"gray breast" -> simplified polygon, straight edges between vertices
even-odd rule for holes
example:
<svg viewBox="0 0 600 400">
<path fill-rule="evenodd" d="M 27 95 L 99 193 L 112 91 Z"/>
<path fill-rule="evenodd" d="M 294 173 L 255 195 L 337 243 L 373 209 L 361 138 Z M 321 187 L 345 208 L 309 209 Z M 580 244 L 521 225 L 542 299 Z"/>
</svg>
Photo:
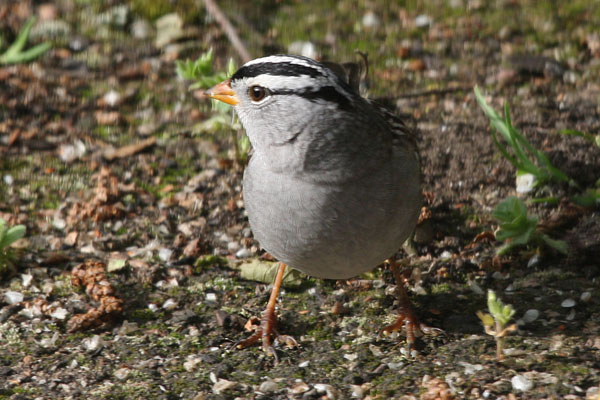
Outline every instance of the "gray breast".
<svg viewBox="0 0 600 400">
<path fill-rule="evenodd" d="M 418 163 L 410 152 L 400 151 L 391 161 L 372 173 L 340 185 L 315 182 L 308 177 L 272 172 L 260 160 L 252 159 L 244 174 L 244 200 L 252 230 L 260 245 L 279 260 L 296 269 L 315 277 L 337 279 L 348 278 L 370 270 L 395 253 L 414 228 L 421 204 Z"/>
</svg>

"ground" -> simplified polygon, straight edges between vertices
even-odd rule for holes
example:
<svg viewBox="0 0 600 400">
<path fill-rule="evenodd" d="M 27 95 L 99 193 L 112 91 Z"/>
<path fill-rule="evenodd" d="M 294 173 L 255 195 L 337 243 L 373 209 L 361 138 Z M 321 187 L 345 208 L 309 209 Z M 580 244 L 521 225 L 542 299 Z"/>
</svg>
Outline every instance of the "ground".
<svg viewBox="0 0 600 400">
<path fill-rule="evenodd" d="M 600 217 L 597 203 L 583 208 L 573 200 L 587 189 L 597 188 L 600 173 L 600 148 L 583 137 L 558 133 L 566 128 L 598 136 L 600 125 L 600 37 L 597 32 L 600 4 L 581 0 L 562 3 L 518 0 L 487 3 L 474 0 L 385 2 L 315 1 L 218 2 L 253 56 L 304 49 L 319 58 L 337 61 L 356 60 L 355 49 L 369 53 L 368 95 L 386 104 L 418 128 L 426 211 L 412 247 L 398 252 L 416 310 L 425 324 L 444 329 L 444 335 L 419 337 L 417 352 L 407 352 L 404 334 L 379 337 L 380 328 L 393 321 L 396 307 L 391 273 L 384 266 L 348 281 L 331 281 L 293 275 L 279 299 L 280 330 L 297 338 L 298 348 L 277 347 L 278 362 L 257 346 L 237 351 L 232 344 L 248 335 L 243 325 L 264 308 L 269 294 L 268 284 L 250 280 L 247 266 L 273 262 L 252 238 L 240 193 L 245 153 L 234 152 L 242 133 L 230 134 L 228 113 L 220 124 L 205 123 L 213 114 L 209 101 L 197 98 L 175 71 L 175 59 L 195 58 L 213 47 L 215 70 L 224 70 L 230 56 L 242 63 L 221 28 L 198 2 L 62 0 L 45 3 L 10 0 L 0 4 L 0 28 L 5 50 L 29 15 L 39 16 L 29 42 L 53 41 L 53 49 L 29 64 L 0 65 L 0 216 L 12 225 L 25 224 L 27 235 L 12 248 L 17 260 L 0 272 L 0 399 L 84 398 L 161 399 L 182 398 L 402 398 L 597 399 L 600 380 L 600 263 Z M 503 256 L 496 255 L 494 208 L 502 200 L 515 194 L 515 169 L 495 148 L 487 119 L 474 99 L 473 86 L 478 85 L 494 109 L 509 103 L 514 125 L 578 185 L 551 182 L 522 197 L 545 234 L 568 243 L 568 256 L 546 247 L 522 246 Z M 485 334 L 476 311 L 485 311 L 488 288 L 515 308 L 517 329 L 506 338 L 504 361 L 497 360 L 495 338 Z"/>
</svg>

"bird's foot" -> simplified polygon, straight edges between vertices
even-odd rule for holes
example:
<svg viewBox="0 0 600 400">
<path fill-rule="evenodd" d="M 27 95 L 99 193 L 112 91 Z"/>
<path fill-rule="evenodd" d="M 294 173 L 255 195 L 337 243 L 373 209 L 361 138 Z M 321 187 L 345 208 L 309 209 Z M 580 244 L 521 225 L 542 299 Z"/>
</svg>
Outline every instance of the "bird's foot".
<svg viewBox="0 0 600 400">
<path fill-rule="evenodd" d="M 277 329 L 277 317 L 274 311 L 271 314 L 267 308 L 263 314 L 259 324 L 254 325 L 254 333 L 247 338 L 236 342 L 233 347 L 240 349 L 245 348 L 261 341 L 263 349 L 268 355 L 272 355 L 277 363 L 278 359 L 273 343 L 282 343 L 290 348 L 299 346 L 297 342 L 292 336 L 280 334 Z"/>
<path fill-rule="evenodd" d="M 388 335 L 394 332 L 400 331 L 404 328 L 406 332 L 407 344 L 411 350 L 415 349 L 415 345 L 416 337 L 424 335 L 431 335 L 436 336 L 445 332 L 438 328 L 431 327 L 423 323 L 421 323 L 413 311 L 411 307 L 404 306 L 399 310 L 397 320 L 392 324 L 384 327 L 380 332 L 379 336 L 384 335 Z"/>
</svg>

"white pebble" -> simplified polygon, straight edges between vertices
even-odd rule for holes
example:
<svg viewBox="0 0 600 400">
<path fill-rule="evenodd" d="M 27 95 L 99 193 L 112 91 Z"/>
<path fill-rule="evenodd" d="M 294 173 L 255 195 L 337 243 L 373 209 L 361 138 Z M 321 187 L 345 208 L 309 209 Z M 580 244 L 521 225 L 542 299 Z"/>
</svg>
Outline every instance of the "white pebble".
<svg viewBox="0 0 600 400">
<path fill-rule="evenodd" d="M 178 307 L 178 303 L 174 300 L 172 299 L 168 299 L 163 303 L 162 308 L 169 311 L 174 309 Z"/>
<path fill-rule="evenodd" d="M 298 367 L 301 368 L 305 368 L 309 366 L 310 365 L 310 361 L 306 360 L 308 361 L 303 361 L 298 364 Z"/>
<path fill-rule="evenodd" d="M 217 300 L 217 295 L 215 293 L 209 292 L 210 293 L 206 293 L 205 298 L 206 301 L 209 302 L 216 302 Z"/>
<path fill-rule="evenodd" d="M 379 26 L 380 25 L 380 21 L 376 14 L 372 11 L 368 10 L 364 15 L 362 19 L 362 25 L 367 28 L 375 28 Z"/>
<path fill-rule="evenodd" d="M 535 309 L 530 309 L 526 311 L 523 316 L 522 319 L 525 323 L 529 323 L 535 321 L 539 316 L 539 311 Z"/>
<path fill-rule="evenodd" d="M 23 302 L 24 296 L 22 293 L 13 291 L 7 291 L 5 294 L 5 299 L 7 303 L 12 304 Z"/>
<path fill-rule="evenodd" d="M 55 318 L 60 320 L 64 320 L 68 314 L 68 312 L 65 308 L 59 307 L 58 307 L 49 315 L 53 318 Z"/>
<path fill-rule="evenodd" d="M 576 301 L 570 298 L 563 300 L 560 307 L 567 308 L 571 308 L 575 306 L 576 305 Z"/>
<path fill-rule="evenodd" d="M 587 291 L 584 291 L 586 292 L 581 293 L 580 299 L 582 302 L 586 302 L 590 301 L 592 296 L 591 292 Z"/>
<path fill-rule="evenodd" d="M 432 20 L 428 15 L 422 14 L 415 18 L 415 25 L 420 28 L 425 27 L 431 25 L 432 21 Z"/>
<path fill-rule="evenodd" d="M 110 91 L 106 93 L 103 97 L 104 102 L 110 107 L 113 107 L 118 104 L 121 98 L 120 94 L 114 90 L 110 90 Z"/>
<path fill-rule="evenodd" d="M 268 380 L 261 383 L 258 390 L 262 393 L 266 394 L 275 392 L 279 389 L 277 383 L 272 380 Z"/>
<path fill-rule="evenodd" d="M 524 392 L 531 390 L 533 387 L 533 382 L 523 375 L 516 375 L 511 379 L 511 383 L 514 390 L 518 390 Z"/>
<path fill-rule="evenodd" d="M 11 186 L 14 182 L 14 177 L 13 179 L 12 175 L 6 174 L 8 175 L 4 175 L 3 178 L 6 185 Z"/>
<path fill-rule="evenodd" d="M 33 275 L 29 274 L 21 274 L 22 284 L 25 288 L 29 287 L 32 281 L 33 277 Z"/>
<path fill-rule="evenodd" d="M 82 344 L 84 348 L 86 351 L 91 353 L 96 351 L 103 343 L 101 336 L 97 335 L 91 336 L 93 337 L 83 339 Z"/>
<path fill-rule="evenodd" d="M 164 262 L 168 262 L 171 259 L 173 252 L 171 249 L 165 248 L 161 248 L 158 253 L 159 258 Z"/>
<path fill-rule="evenodd" d="M 242 259 L 250 257 L 253 254 L 249 249 L 245 248 L 241 248 L 241 249 L 237 251 L 235 255 L 237 259 Z"/>
<path fill-rule="evenodd" d="M 516 176 L 516 192 L 521 194 L 530 192 L 534 188 L 537 181 L 536 177 L 532 174 L 528 173 Z"/>
</svg>

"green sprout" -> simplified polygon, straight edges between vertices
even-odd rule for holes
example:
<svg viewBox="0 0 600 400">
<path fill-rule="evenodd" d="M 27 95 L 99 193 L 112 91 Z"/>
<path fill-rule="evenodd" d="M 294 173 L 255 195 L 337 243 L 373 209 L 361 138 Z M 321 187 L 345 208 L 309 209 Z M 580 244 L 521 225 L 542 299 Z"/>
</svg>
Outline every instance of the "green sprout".
<svg viewBox="0 0 600 400">
<path fill-rule="evenodd" d="M 600 147 L 600 135 L 595 135 L 585 132 L 583 132 L 571 129 L 564 129 L 558 132 L 560 133 L 560 134 L 568 136 L 575 136 L 580 137 L 589 142 L 594 144 L 598 147 Z"/>
<path fill-rule="evenodd" d="M 567 245 L 564 241 L 551 239 L 551 238 L 537 230 L 538 220 L 537 216 L 528 216 L 525 204 L 517 197 L 511 196 L 499 203 L 492 214 L 498 220 L 499 226 L 495 236 L 497 240 L 505 242 L 506 243 L 497 250 L 497 254 L 501 255 L 505 254 L 517 246 L 532 243 L 544 244 L 553 248 L 564 254 L 567 254 Z"/>
<path fill-rule="evenodd" d="M 482 322 L 486 333 L 494 337 L 496 342 L 496 352 L 497 358 L 500 362 L 504 357 L 503 351 L 504 343 L 504 337 L 516 330 L 516 324 L 507 325 L 516 312 L 511 305 L 504 305 L 501 300 L 498 299 L 494 291 L 488 289 L 488 294 L 487 301 L 489 314 L 479 311 L 476 313 Z"/>
<path fill-rule="evenodd" d="M 16 255 L 14 250 L 10 246 L 15 242 L 23 237 L 24 237 L 26 229 L 24 225 L 17 225 L 9 228 L 5 220 L 0 217 L 0 276 L 3 276 L 8 270 L 12 270 L 14 267 L 14 263 L 16 259 Z"/>
<path fill-rule="evenodd" d="M 533 186 L 544 184 L 550 181 L 561 182 L 568 182 L 576 187 L 578 185 L 564 173 L 557 168 L 553 166 L 549 159 L 545 154 L 534 147 L 512 124 L 508 104 L 504 105 L 504 116 L 502 117 L 491 107 L 487 104 L 477 85 L 474 90 L 477 101 L 485 114 L 490 121 L 492 136 L 495 144 L 504 157 L 517 169 L 517 177 L 526 174 L 530 174 L 535 178 L 535 182 Z M 499 139 L 497 133 L 505 140 L 502 143 Z"/>
<path fill-rule="evenodd" d="M 36 17 L 30 17 L 20 31 L 16 39 L 10 47 L 2 54 L 0 54 L 0 64 L 12 64 L 28 62 L 39 57 L 51 48 L 51 43 L 45 42 L 37 45 L 27 50 L 23 51 L 29 37 L 30 32 L 36 20 Z M 1 39 L 0 41 L 0 47 L 1 45 Z"/>
<path fill-rule="evenodd" d="M 211 48 L 200 56 L 197 60 L 176 61 L 176 70 L 178 75 L 183 79 L 195 81 L 188 89 L 193 90 L 203 88 L 209 88 L 229 78 L 237 69 L 234 60 L 230 59 L 227 66 L 227 71 L 214 71 L 213 66 L 213 52 Z M 198 124 L 193 129 L 194 133 L 198 133 L 213 132 L 221 130 L 230 130 L 235 148 L 236 160 L 243 164 L 247 161 L 250 146 L 250 142 L 247 136 L 241 132 L 241 124 L 236 120 L 231 117 L 231 106 L 217 100 L 211 99 L 214 115 Z"/>
</svg>

